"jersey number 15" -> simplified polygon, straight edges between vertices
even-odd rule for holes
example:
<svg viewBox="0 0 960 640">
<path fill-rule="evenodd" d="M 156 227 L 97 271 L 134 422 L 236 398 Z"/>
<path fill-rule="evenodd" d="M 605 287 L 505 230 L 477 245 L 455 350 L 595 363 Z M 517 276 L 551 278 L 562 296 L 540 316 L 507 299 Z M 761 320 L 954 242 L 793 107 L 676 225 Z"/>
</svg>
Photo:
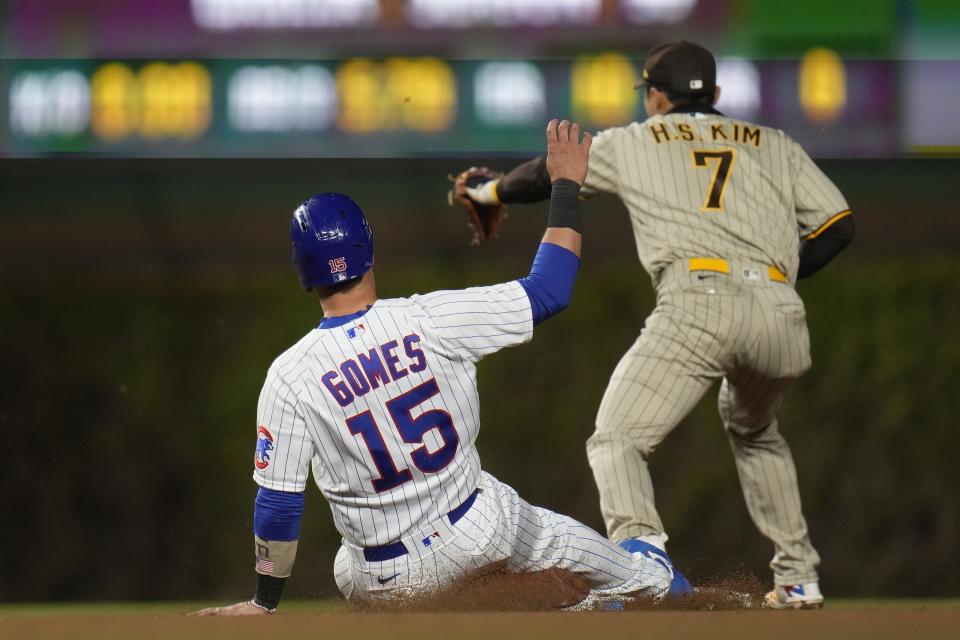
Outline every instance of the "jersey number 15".
<svg viewBox="0 0 960 640">
<path fill-rule="evenodd" d="M 410 457 L 414 465 L 423 473 L 437 473 L 452 461 L 459 445 L 459 438 L 449 413 L 441 409 L 432 409 L 425 411 L 415 418 L 411 415 L 413 409 L 438 394 L 439 390 L 436 379 L 431 379 L 385 403 L 398 433 L 405 443 L 422 445 L 411 451 Z M 373 487 L 377 493 L 391 490 L 411 480 L 412 474 L 409 468 L 399 469 L 390 454 L 381 431 L 369 409 L 347 420 L 347 425 L 352 435 L 360 435 L 369 451 L 380 477 L 373 479 Z M 435 428 L 444 444 L 431 454 L 423 442 L 424 434 Z"/>
</svg>

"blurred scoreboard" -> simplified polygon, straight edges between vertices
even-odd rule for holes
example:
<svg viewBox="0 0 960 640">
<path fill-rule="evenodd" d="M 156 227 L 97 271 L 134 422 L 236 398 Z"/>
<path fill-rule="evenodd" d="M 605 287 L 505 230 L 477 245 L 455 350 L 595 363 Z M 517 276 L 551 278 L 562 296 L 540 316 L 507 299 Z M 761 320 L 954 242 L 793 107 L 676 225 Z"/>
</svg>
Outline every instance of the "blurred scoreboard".
<svg viewBox="0 0 960 640">
<path fill-rule="evenodd" d="M 561 60 L 448 60 L 435 57 L 352 58 L 339 60 L 122 60 L 29 59 L 0 61 L 0 89 L 6 97 L 0 109 L 0 154 L 22 156 L 69 152 L 130 156 L 255 156 L 376 157 L 471 153 L 529 153 L 541 150 L 543 125 L 551 117 L 574 117 L 594 130 L 643 118 L 641 95 L 633 89 L 639 73 L 639 61 L 612 50 Z M 919 145 L 910 139 L 909 110 L 901 108 L 899 78 L 902 63 L 879 60 L 844 60 L 829 49 L 811 49 L 801 59 L 761 61 L 729 58 L 719 60 L 720 109 L 728 114 L 785 129 L 820 157 L 891 157 Z M 960 144 L 956 124 L 947 124 L 945 144 Z M 957 65 L 948 61 L 940 76 L 928 73 L 932 79 L 957 72 Z"/>
</svg>

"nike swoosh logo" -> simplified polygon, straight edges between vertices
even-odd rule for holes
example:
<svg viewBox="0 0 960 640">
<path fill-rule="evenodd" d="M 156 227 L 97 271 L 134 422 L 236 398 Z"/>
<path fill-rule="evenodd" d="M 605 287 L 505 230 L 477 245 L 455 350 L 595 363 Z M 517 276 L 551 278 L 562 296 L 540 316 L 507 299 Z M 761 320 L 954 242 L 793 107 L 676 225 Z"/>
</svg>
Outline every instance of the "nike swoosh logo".
<svg viewBox="0 0 960 640">
<path fill-rule="evenodd" d="M 401 573 L 398 573 L 386 578 L 383 578 L 382 576 L 377 579 L 380 584 L 383 585 L 393 580 L 398 577 Z"/>
</svg>

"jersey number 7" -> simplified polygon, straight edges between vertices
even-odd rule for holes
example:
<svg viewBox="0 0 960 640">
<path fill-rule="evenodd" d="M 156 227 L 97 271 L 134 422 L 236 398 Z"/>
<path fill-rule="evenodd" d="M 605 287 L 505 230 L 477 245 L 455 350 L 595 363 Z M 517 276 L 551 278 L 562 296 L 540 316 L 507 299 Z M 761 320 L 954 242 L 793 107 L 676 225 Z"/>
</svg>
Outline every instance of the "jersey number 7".
<svg viewBox="0 0 960 640">
<path fill-rule="evenodd" d="M 459 438 L 449 413 L 441 409 L 432 409 L 425 411 L 415 418 L 411 415 L 413 409 L 439 393 L 439 389 L 435 379 L 430 379 L 386 403 L 391 418 L 404 443 L 421 444 L 409 454 L 415 466 L 424 473 L 437 473 L 452 461 L 459 445 Z M 370 452 L 380 478 L 373 479 L 373 487 L 377 493 L 391 490 L 411 480 L 412 474 L 409 468 L 399 469 L 388 451 L 383 435 L 372 414 L 369 410 L 347 419 L 347 425 L 352 435 L 360 435 Z M 423 442 L 424 434 L 435 428 L 444 444 L 431 454 Z"/>
<path fill-rule="evenodd" d="M 732 149 L 721 149 L 717 150 L 692 150 L 694 168 L 708 168 L 712 161 L 716 162 L 708 190 L 707 197 L 701 210 L 706 211 L 723 211 L 723 196 L 736 156 L 736 151 Z"/>
</svg>

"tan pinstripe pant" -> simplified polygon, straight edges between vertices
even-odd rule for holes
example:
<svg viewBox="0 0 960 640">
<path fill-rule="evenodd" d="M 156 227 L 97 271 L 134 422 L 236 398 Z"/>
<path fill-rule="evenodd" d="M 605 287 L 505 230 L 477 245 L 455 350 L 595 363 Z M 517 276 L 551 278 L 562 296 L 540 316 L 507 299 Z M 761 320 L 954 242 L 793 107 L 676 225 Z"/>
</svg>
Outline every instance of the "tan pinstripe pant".
<svg viewBox="0 0 960 640">
<path fill-rule="evenodd" d="M 630 537 L 663 535 L 664 527 L 654 505 L 654 494 L 646 459 L 669 432 L 690 412 L 717 378 L 722 378 L 718 407 L 731 444 L 748 510 L 759 531 L 772 541 L 776 550 L 771 565 L 777 585 L 816 581 L 819 558 L 810 541 L 801 508 L 796 472 L 790 449 L 779 431 L 775 414 L 788 384 L 810 367 L 809 340 L 802 300 L 791 285 L 769 281 L 765 266 L 732 263 L 731 275 L 702 271 L 690 273 L 682 261 L 665 269 L 658 282 L 656 307 L 641 334 L 616 367 L 599 408 L 596 429 L 587 444 L 588 457 L 599 489 L 601 508 L 610 538 L 617 541 Z"/>
</svg>

